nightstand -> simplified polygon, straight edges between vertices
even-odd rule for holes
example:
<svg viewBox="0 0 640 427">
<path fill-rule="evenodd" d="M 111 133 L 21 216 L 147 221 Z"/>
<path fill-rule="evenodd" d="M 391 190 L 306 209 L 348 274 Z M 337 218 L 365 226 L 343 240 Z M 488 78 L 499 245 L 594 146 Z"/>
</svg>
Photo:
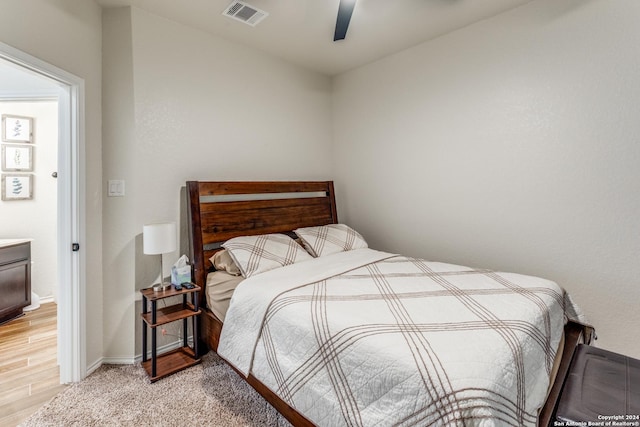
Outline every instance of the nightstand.
<svg viewBox="0 0 640 427">
<path fill-rule="evenodd" d="M 187 289 L 175 290 L 173 287 L 165 291 L 155 291 L 151 288 L 141 289 L 142 299 L 142 365 L 152 382 L 191 366 L 200 363 L 198 348 L 198 324 L 197 317 L 201 312 L 198 306 L 198 292 L 202 289 L 196 285 L 193 289 Z M 183 338 L 182 347 L 157 355 L 157 327 L 179 320 L 183 320 Z M 159 300 L 182 295 L 182 302 L 168 307 L 158 308 L 157 304 Z M 192 322 L 193 336 L 193 348 L 188 345 L 187 335 L 189 318 Z M 151 328 L 151 360 L 147 356 L 147 328 Z M 191 302 L 187 300 L 190 295 Z M 151 307 L 149 312 L 149 302 Z"/>
</svg>

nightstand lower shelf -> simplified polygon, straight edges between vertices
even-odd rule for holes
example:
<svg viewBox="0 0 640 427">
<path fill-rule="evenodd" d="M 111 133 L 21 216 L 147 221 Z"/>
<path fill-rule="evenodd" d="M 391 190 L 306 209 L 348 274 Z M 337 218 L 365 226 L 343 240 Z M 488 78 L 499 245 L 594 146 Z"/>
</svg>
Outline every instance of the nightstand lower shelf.
<svg viewBox="0 0 640 427">
<path fill-rule="evenodd" d="M 150 359 L 142 362 L 142 366 L 146 371 L 152 383 L 162 378 L 189 367 L 200 363 L 201 359 L 197 358 L 192 348 L 187 346 L 185 347 L 181 347 L 158 356 L 156 360 L 156 377 L 152 376 L 152 360 Z"/>
</svg>

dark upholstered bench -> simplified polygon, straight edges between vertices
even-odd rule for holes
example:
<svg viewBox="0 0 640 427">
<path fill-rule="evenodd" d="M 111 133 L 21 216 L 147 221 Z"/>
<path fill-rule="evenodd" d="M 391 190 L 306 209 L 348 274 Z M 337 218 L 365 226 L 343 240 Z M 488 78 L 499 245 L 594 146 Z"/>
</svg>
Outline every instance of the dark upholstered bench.
<svg viewBox="0 0 640 427">
<path fill-rule="evenodd" d="M 576 349 L 562 393 L 557 407 L 554 426 L 583 425 L 595 425 L 610 426 L 615 425 L 628 426 L 640 425 L 640 360 L 631 358 L 605 350 L 586 345 L 580 344 Z"/>
</svg>

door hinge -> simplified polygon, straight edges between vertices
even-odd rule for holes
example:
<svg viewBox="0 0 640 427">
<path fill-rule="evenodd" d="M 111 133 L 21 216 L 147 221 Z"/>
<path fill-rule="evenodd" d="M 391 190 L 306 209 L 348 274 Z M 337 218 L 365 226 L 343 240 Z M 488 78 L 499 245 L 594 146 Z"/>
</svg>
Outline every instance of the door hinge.
<svg viewBox="0 0 640 427">
<path fill-rule="evenodd" d="M 75 251 L 79 251 L 80 247 L 81 246 L 77 243 L 73 243 L 72 246 L 72 251 L 77 252 Z"/>
</svg>

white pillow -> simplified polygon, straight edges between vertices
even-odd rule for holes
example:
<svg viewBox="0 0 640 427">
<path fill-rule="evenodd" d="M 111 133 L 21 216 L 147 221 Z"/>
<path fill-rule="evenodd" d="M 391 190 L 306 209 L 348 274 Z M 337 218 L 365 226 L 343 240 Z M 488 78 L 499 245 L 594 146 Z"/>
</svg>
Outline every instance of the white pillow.
<svg viewBox="0 0 640 427">
<path fill-rule="evenodd" d="M 241 275 L 241 271 L 231 256 L 228 250 L 224 249 L 216 252 L 209 260 L 217 271 L 223 271 L 232 275 L 237 276 Z"/>
<path fill-rule="evenodd" d="M 312 256 L 317 257 L 334 253 L 348 251 L 361 248 L 368 248 L 367 243 L 361 235 L 351 228 L 344 224 L 332 224 L 323 226 L 301 228 L 294 230 L 295 234 L 300 238 L 305 248 Z"/>
<path fill-rule="evenodd" d="M 284 266 L 311 259 L 313 258 L 306 252 L 304 248 L 288 236 L 281 234 L 266 234 L 268 235 L 246 236 L 238 237 L 231 239 L 222 245 L 229 253 L 245 278 Z"/>
</svg>

